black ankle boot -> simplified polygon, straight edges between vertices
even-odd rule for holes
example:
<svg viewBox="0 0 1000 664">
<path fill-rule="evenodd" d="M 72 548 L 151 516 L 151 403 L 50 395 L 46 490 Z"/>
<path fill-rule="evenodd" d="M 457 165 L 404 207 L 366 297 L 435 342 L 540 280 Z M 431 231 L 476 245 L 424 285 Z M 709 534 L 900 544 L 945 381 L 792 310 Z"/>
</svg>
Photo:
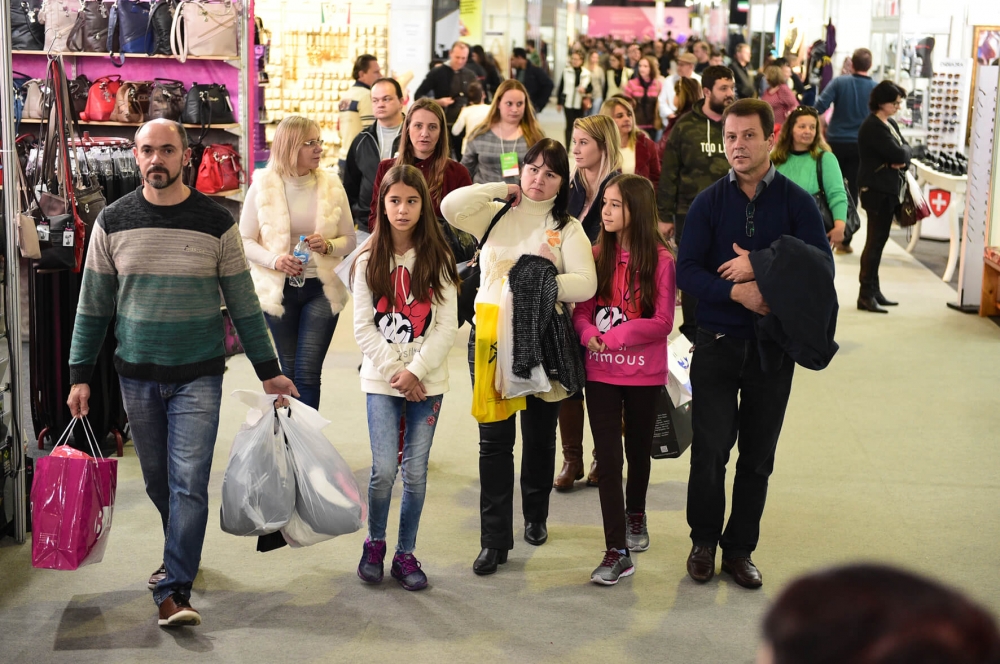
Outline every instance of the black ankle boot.
<svg viewBox="0 0 1000 664">
<path fill-rule="evenodd" d="M 474 573 L 478 575 L 489 575 L 496 572 L 499 564 L 506 564 L 509 550 L 504 550 L 489 548 L 483 548 L 473 565 Z"/>
<path fill-rule="evenodd" d="M 881 306 L 897 306 L 899 302 L 892 301 L 887 298 L 880 292 L 876 292 L 874 296 L 874 300 Z"/>
<path fill-rule="evenodd" d="M 525 525 L 524 538 L 530 545 L 539 546 L 543 544 L 547 541 L 547 529 L 545 521 L 536 523 L 526 522 Z"/>
<path fill-rule="evenodd" d="M 859 297 L 857 301 L 857 309 L 877 313 L 888 313 L 888 311 L 881 308 L 874 297 Z"/>
</svg>

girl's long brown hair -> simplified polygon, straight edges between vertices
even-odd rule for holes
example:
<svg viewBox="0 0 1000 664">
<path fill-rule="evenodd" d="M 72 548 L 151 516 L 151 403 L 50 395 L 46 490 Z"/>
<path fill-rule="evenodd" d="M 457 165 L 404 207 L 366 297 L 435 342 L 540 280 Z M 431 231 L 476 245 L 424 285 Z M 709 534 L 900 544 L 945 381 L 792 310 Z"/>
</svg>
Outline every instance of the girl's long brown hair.
<svg viewBox="0 0 1000 664">
<path fill-rule="evenodd" d="M 654 314 L 657 295 L 656 273 L 659 260 L 658 248 L 668 246 L 659 231 L 656 198 L 652 184 L 647 178 L 632 174 L 622 174 L 611 179 L 605 189 L 605 197 L 610 186 L 617 186 L 622 197 L 623 215 L 627 211 L 631 222 L 622 230 L 628 245 L 629 254 L 627 277 L 634 297 L 636 286 L 638 290 L 641 316 L 650 319 Z M 613 296 L 614 276 L 617 265 L 617 235 L 608 231 L 602 226 L 598 244 L 599 248 L 596 263 L 598 282 L 598 296 L 609 302 Z"/>
<path fill-rule="evenodd" d="M 445 114 L 443 108 L 431 98 L 423 98 L 416 101 L 406 113 L 400 139 L 399 153 L 395 163 L 398 166 L 415 164 L 416 160 L 412 142 L 409 137 L 409 131 L 411 123 L 416 111 L 425 110 L 435 114 L 440 126 L 440 135 L 433 154 L 429 159 L 433 162 L 430 169 L 429 187 L 431 199 L 436 202 L 440 203 L 444 181 L 444 176 L 450 156 L 449 143 L 449 132 Z"/>
<path fill-rule="evenodd" d="M 525 109 L 520 124 L 521 131 L 529 148 L 546 136 L 537 119 L 531 101 L 523 84 L 515 79 L 506 79 L 497 89 L 485 120 L 466 138 L 468 142 L 481 135 L 491 131 L 493 126 L 499 123 L 501 119 L 500 104 L 505 93 L 512 90 L 518 91 L 524 94 Z"/>
<path fill-rule="evenodd" d="M 427 302 L 432 292 L 434 302 L 439 305 L 442 301 L 442 287 L 447 282 L 459 286 L 460 282 L 454 256 L 447 242 L 433 209 L 428 186 L 421 173 L 416 167 L 408 165 L 397 165 L 388 170 L 382 180 L 378 195 L 376 222 L 367 252 L 369 256 L 365 274 L 366 281 L 375 301 L 384 296 L 391 302 L 395 300 L 395 286 L 391 277 L 394 264 L 394 246 L 391 226 L 385 210 L 385 199 L 391 186 L 400 183 L 416 189 L 421 199 L 421 214 L 413 233 L 413 244 L 417 258 L 414 262 L 411 275 L 411 292 L 418 301 Z"/>
<path fill-rule="evenodd" d="M 823 138 L 818 115 L 814 108 L 806 106 L 799 106 L 788 115 L 781 128 L 778 139 L 771 153 L 771 158 L 775 165 L 780 165 L 786 162 L 793 151 L 794 143 L 792 132 L 798 120 L 803 117 L 811 117 L 816 123 L 816 132 L 808 151 L 814 160 L 820 158 L 822 153 L 831 151 L 829 146 Z"/>
</svg>

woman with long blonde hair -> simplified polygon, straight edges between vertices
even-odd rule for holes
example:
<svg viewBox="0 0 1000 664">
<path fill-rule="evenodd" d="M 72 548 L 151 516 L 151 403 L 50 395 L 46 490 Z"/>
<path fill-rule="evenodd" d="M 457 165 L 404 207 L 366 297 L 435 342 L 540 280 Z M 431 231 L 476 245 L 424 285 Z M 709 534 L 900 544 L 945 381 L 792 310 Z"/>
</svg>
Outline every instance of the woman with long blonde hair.
<svg viewBox="0 0 1000 664">
<path fill-rule="evenodd" d="M 637 174 L 650 180 L 655 188 L 658 184 L 661 170 L 660 157 L 655 143 L 645 133 L 638 130 L 631 101 L 623 96 L 616 95 L 604 102 L 599 113 L 612 118 L 619 130 L 622 158 L 622 172 L 626 174 Z"/>
<path fill-rule="evenodd" d="M 513 184 L 517 182 L 520 167 L 528 150 L 544 136 L 523 84 L 514 79 L 508 79 L 499 86 L 484 120 L 469 134 L 462 163 L 468 170 L 475 184 L 502 182 Z"/>
<path fill-rule="evenodd" d="M 340 179 L 319 167 L 323 144 L 319 126 L 307 117 L 293 116 L 284 119 L 277 127 L 267 168 L 256 170 L 241 212 L 240 229 L 256 292 L 275 343 L 283 374 L 297 384 L 302 402 L 315 408 L 319 407 L 321 369 L 341 311 L 347 300 L 347 291 L 333 270 L 356 246 L 355 228 L 348 200 Z M 312 256 L 304 265 L 291 253 L 304 235 Z"/>
</svg>

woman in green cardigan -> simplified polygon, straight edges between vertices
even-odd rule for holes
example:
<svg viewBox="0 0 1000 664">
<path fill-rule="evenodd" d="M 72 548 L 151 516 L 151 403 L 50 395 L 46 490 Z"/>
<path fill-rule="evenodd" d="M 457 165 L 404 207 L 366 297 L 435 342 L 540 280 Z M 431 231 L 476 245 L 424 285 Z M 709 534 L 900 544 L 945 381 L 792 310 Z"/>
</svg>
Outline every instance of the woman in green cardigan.
<svg viewBox="0 0 1000 664">
<path fill-rule="evenodd" d="M 841 247 L 845 237 L 848 200 L 839 163 L 822 137 L 818 127 L 819 120 L 816 110 L 810 107 L 800 106 L 789 113 L 782 127 L 771 158 L 777 170 L 812 195 L 820 192 L 817 170 L 817 161 L 821 160 L 823 187 L 828 205 L 834 220 L 834 228 L 827 233 L 834 249 Z"/>
</svg>

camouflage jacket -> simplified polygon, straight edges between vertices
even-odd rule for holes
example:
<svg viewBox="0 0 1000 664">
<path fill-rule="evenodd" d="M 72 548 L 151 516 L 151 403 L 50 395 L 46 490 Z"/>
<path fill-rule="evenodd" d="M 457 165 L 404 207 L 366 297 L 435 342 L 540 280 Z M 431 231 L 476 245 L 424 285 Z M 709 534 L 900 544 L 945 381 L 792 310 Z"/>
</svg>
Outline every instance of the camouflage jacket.
<svg viewBox="0 0 1000 664">
<path fill-rule="evenodd" d="M 722 124 L 709 119 L 705 114 L 701 104 L 696 104 L 692 110 L 677 121 L 670 134 L 663 154 L 662 167 L 657 196 L 659 216 L 663 222 L 673 222 L 675 215 L 685 215 L 697 195 L 729 172 L 730 166 L 725 155 Z"/>
</svg>

